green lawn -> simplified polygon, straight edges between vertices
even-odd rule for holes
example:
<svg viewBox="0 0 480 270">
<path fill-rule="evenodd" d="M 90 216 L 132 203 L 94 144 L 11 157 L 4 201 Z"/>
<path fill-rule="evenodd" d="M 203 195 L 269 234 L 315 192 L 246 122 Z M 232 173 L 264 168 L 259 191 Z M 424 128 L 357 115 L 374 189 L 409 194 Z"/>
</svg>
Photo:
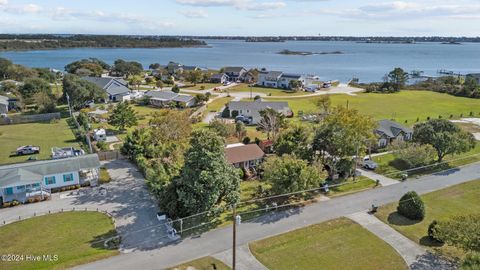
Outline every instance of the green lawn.
<svg viewBox="0 0 480 270">
<path fill-rule="evenodd" d="M 416 176 L 424 174 L 437 172 L 443 170 L 469 164 L 480 161 L 480 143 L 477 143 L 476 147 L 468 152 L 456 155 L 449 155 L 444 158 L 444 164 L 439 165 L 417 170 L 408 171 L 408 176 Z M 376 172 L 387 176 L 393 178 L 400 179 L 401 177 L 402 171 L 409 169 L 403 166 L 403 164 L 395 162 L 395 158 L 393 154 L 386 154 L 380 156 L 374 157 L 373 160 L 378 163 L 379 167 L 377 168 Z"/>
<path fill-rule="evenodd" d="M 250 87 L 246 84 L 241 84 L 227 89 L 225 91 L 230 93 L 241 92 L 245 92 L 262 93 L 267 95 L 276 96 L 286 96 L 284 97 L 293 96 L 297 96 L 313 94 L 308 92 L 303 91 L 293 92 L 281 89 L 272 88 L 256 87 Z"/>
<path fill-rule="evenodd" d="M 396 208 L 399 203 L 393 203 L 380 207 L 376 215 L 380 219 L 407 237 L 416 242 L 439 251 L 448 256 L 461 258 L 464 254 L 461 250 L 450 246 L 437 246 L 428 239 L 427 234 L 427 230 L 430 223 L 434 220 L 444 220 L 456 215 L 465 215 L 480 212 L 480 179 L 474 181 L 465 183 L 434 192 L 421 196 L 425 204 L 426 216 L 424 220 L 420 222 L 415 222 L 405 218 L 396 213 Z"/>
<path fill-rule="evenodd" d="M 356 96 L 338 95 L 331 95 L 332 105 L 342 105 L 357 109 L 364 114 L 373 116 L 376 120 L 387 119 L 394 119 L 398 122 L 411 126 L 415 124 L 418 117 L 420 121 L 425 121 L 427 117 L 436 118 L 440 115 L 444 118 L 450 118 L 451 114 L 455 118 L 460 118 L 462 113 L 465 118 L 472 112 L 475 116 L 479 116 L 480 112 L 480 99 L 457 97 L 445 94 L 427 91 L 403 91 L 393 94 L 360 93 Z M 320 97 L 307 97 L 309 98 L 286 99 L 296 115 L 298 111 L 311 112 L 316 110 L 315 101 Z M 270 99 L 273 101 L 278 101 L 282 99 Z"/>
<path fill-rule="evenodd" d="M 232 100 L 233 100 L 233 97 L 220 97 L 222 98 L 218 98 L 212 101 L 211 103 L 207 104 L 207 111 L 212 112 L 217 112 L 221 109 L 228 103 Z"/>
<path fill-rule="evenodd" d="M 170 270 L 227 270 L 232 269 L 226 265 L 222 262 L 212 257 L 204 257 L 190 262 L 185 263 L 181 265 L 170 268 Z"/>
<path fill-rule="evenodd" d="M 269 269 L 287 270 L 296 269 L 358 269 L 367 270 L 388 269 L 392 270 L 399 269 L 408 269 L 403 260 L 392 247 L 356 223 L 346 218 L 341 218 L 300 229 L 270 238 L 251 243 L 250 248 L 255 257 Z"/>
<path fill-rule="evenodd" d="M 21 124 L 9 125 L 0 125 L 0 164 L 21 162 L 27 160 L 29 156 L 14 156 L 10 157 L 11 153 L 15 151 L 17 147 L 25 145 L 33 145 L 41 147 L 40 155 L 36 155 L 38 159 L 51 159 L 51 147 L 58 147 L 71 146 L 79 148 L 79 144 L 76 140 L 65 119 L 61 119 L 57 122 L 48 122 Z"/>
<path fill-rule="evenodd" d="M 37 270 L 42 269 L 63 269 L 101 259 L 118 254 L 118 250 L 106 249 L 103 246 L 103 241 L 97 243 L 98 239 L 103 239 L 114 236 L 116 233 L 114 227 L 110 218 L 102 213 L 94 212 L 66 212 L 62 213 L 54 214 L 24 220 L 0 227 L 0 249 L 2 254 L 26 254 L 39 256 L 46 255 L 58 255 L 58 261 L 52 262 L 45 261 L 35 262 L 21 262 L 17 263 L 0 261 L 0 269 L 7 270 L 19 269 L 26 270 L 33 269 Z"/>
<path fill-rule="evenodd" d="M 222 84 L 210 83 L 201 83 L 197 84 L 195 86 L 191 85 L 188 86 L 181 89 L 192 90 L 200 90 L 203 85 L 205 91 L 206 90 L 213 89 L 213 88 L 222 86 Z"/>
<path fill-rule="evenodd" d="M 347 180 L 346 184 L 335 187 L 332 187 L 327 195 L 330 197 L 337 197 L 335 196 L 345 195 L 365 190 L 373 188 L 376 186 L 376 181 L 373 180 L 362 176 L 359 177 L 358 176 L 356 181 L 350 180 L 352 179 Z"/>
</svg>

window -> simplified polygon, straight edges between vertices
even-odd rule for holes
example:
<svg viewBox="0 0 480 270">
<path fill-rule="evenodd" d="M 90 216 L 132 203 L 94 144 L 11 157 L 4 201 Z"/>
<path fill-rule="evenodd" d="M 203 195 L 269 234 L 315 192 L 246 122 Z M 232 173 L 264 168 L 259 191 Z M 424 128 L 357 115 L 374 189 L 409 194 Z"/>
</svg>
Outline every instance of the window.
<svg viewBox="0 0 480 270">
<path fill-rule="evenodd" d="M 21 191 L 25 190 L 25 186 L 24 185 L 22 186 L 18 186 L 16 187 L 17 191 Z"/>
<path fill-rule="evenodd" d="M 70 182 L 74 180 L 73 174 L 71 173 L 69 174 L 64 174 L 63 177 L 64 182 Z"/>
<path fill-rule="evenodd" d="M 56 181 L 55 176 L 51 176 L 49 177 L 45 177 L 45 184 L 48 185 L 52 185 L 56 183 Z"/>
</svg>

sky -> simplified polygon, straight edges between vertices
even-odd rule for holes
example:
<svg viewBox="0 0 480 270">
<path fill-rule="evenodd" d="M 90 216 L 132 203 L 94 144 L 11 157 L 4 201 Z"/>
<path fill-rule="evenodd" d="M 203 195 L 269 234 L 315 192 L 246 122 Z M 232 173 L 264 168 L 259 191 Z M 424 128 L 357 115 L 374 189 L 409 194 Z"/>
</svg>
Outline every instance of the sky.
<svg viewBox="0 0 480 270">
<path fill-rule="evenodd" d="M 229 36 L 244 35 L 248 36 L 307 35 L 311 36 L 324 35 L 383 36 L 480 36 L 480 0 L 420 0 L 400 1 L 376 0 L 152 0 L 45 0 L 38 1 L 29 0 L 0 0 L 0 33 L 61 33 L 84 34 L 130 34 L 153 35 L 222 35 Z"/>
</svg>

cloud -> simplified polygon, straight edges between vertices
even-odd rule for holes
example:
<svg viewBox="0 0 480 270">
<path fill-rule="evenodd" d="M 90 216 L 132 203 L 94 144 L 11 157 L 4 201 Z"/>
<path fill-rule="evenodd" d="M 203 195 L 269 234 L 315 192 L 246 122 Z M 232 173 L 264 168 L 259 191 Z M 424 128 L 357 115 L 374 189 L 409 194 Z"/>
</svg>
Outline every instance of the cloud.
<svg viewBox="0 0 480 270">
<path fill-rule="evenodd" d="M 286 6 L 286 3 L 281 1 L 274 1 L 268 2 L 252 0 L 176 0 L 177 3 L 184 5 L 194 6 L 209 7 L 232 7 L 241 10 L 258 11 L 271 10 L 283 8 Z"/>
<path fill-rule="evenodd" d="M 181 14 L 188 18 L 206 18 L 208 17 L 208 13 L 206 11 L 197 9 L 195 10 L 183 10 L 179 12 Z"/>
<path fill-rule="evenodd" d="M 7 1 L 1 2 L 3 0 L 0 0 L 0 6 L 4 12 L 18 14 L 27 14 L 38 13 L 43 10 L 42 9 L 41 7 L 35 4 L 15 5 L 9 5 Z"/>
</svg>

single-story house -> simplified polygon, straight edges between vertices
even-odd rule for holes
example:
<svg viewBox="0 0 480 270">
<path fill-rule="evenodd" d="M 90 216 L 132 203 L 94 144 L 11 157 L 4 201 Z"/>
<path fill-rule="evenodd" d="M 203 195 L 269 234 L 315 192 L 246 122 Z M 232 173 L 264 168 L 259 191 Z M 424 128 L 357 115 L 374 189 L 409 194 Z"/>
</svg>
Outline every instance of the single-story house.
<svg viewBox="0 0 480 270">
<path fill-rule="evenodd" d="M 288 117 L 292 115 L 293 113 L 289 107 L 287 102 L 267 102 L 260 100 L 254 101 L 233 101 L 229 103 L 227 107 L 232 118 L 236 116 L 243 116 L 252 120 L 251 123 L 256 124 L 260 121 L 261 117 L 259 112 L 268 108 L 274 109 L 274 110 L 283 114 Z"/>
<path fill-rule="evenodd" d="M 179 94 L 174 92 L 168 91 L 148 91 L 145 96 L 149 97 L 149 101 L 152 106 L 163 107 L 167 106 L 173 102 L 178 106 L 186 108 L 192 107 L 196 105 L 196 100 L 193 96 L 185 94 Z"/>
<path fill-rule="evenodd" d="M 9 98 L 4 96 L 1 96 L 0 94 L 0 114 L 7 114 L 9 110 Z"/>
<path fill-rule="evenodd" d="M 108 100 L 113 102 L 117 102 L 127 101 L 131 99 L 131 91 L 128 87 L 128 83 L 122 79 L 118 78 L 110 77 L 83 77 L 83 79 L 93 83 L 105 91 L 108 95 Z"/>
<path fill-rule="evenodd" d="M 375 131 L 379 138 L 378 141 L 378 147 L 385 147 L 389 145 L 395 141 L 407 141 L 412 139 L 413 135 L 413 131 L 411 128 L 405 127 L 394 121 L 388 120 L 382 120 L 378 122 L 378 127 Z"/>
<path fill-rule="evenodd" d="M 224 83 L 229 81 L 229 76 L 224 73 L 220 73 L 218 74 L 213 74 L 210 78 L 210 82 L 213 83 L 219 83 L 224 84 Z"/>
<path fill-rule="evenodd" d="M 225 67 L 224 66 L 223 71 L 228 77 L 229 81 L 234 82 L 239 81 L 243 81 L 244 79 L 245 74 L 248 72 L 244 67 Z"/>
<path fill-rule="evenodd" d="M 268 71 L 264 69 L 259 71 L 257 85 L 265 87 L 277 88 L 290 89 L 290 82 L 295 80 L 300 82 L 301 86 L 305 86 L 306 82 L 305 76 L 297 74 L 290 74 L 284 73 L 280 71 Z"/>
<path fill-rule="evenodd" d="M 237 168 L 241 168 L 248 171 L 252 169 L 256 169 L 257 167 L 262 161 L 265 155 L 265 154 L 260 148 L 257 144 L 250 144 L 246 145 L 242 144 L 234 144 L 232 145 L 227 145 L 225 149 L 225 155 L 228 162 Z"/>
<path fill-rule="evenodd" d="M 0 166 L 0 196 L 3 202 L 10 202 L 14 200 L 24 203 L 30 198 L 42 198 L 50 196 L 52 190 L 58 189 L 69 186 L 82 185 L 87 183 L 91 183 L 95 184 L 98 179 L 100 164 L 98 156 L 95 154 L 85 155 L 62 159 L 29 162 Z"/>
<path fill-rule="evenodd" d="M 169 62 L 165 68 L 170 75 L 173 75 L 177 73 L 181 73 L 185 71 L 191 71 L 204 70 L 200 67 L 196 66 L 188 66 L 175 62 Z"/>
</svg>

